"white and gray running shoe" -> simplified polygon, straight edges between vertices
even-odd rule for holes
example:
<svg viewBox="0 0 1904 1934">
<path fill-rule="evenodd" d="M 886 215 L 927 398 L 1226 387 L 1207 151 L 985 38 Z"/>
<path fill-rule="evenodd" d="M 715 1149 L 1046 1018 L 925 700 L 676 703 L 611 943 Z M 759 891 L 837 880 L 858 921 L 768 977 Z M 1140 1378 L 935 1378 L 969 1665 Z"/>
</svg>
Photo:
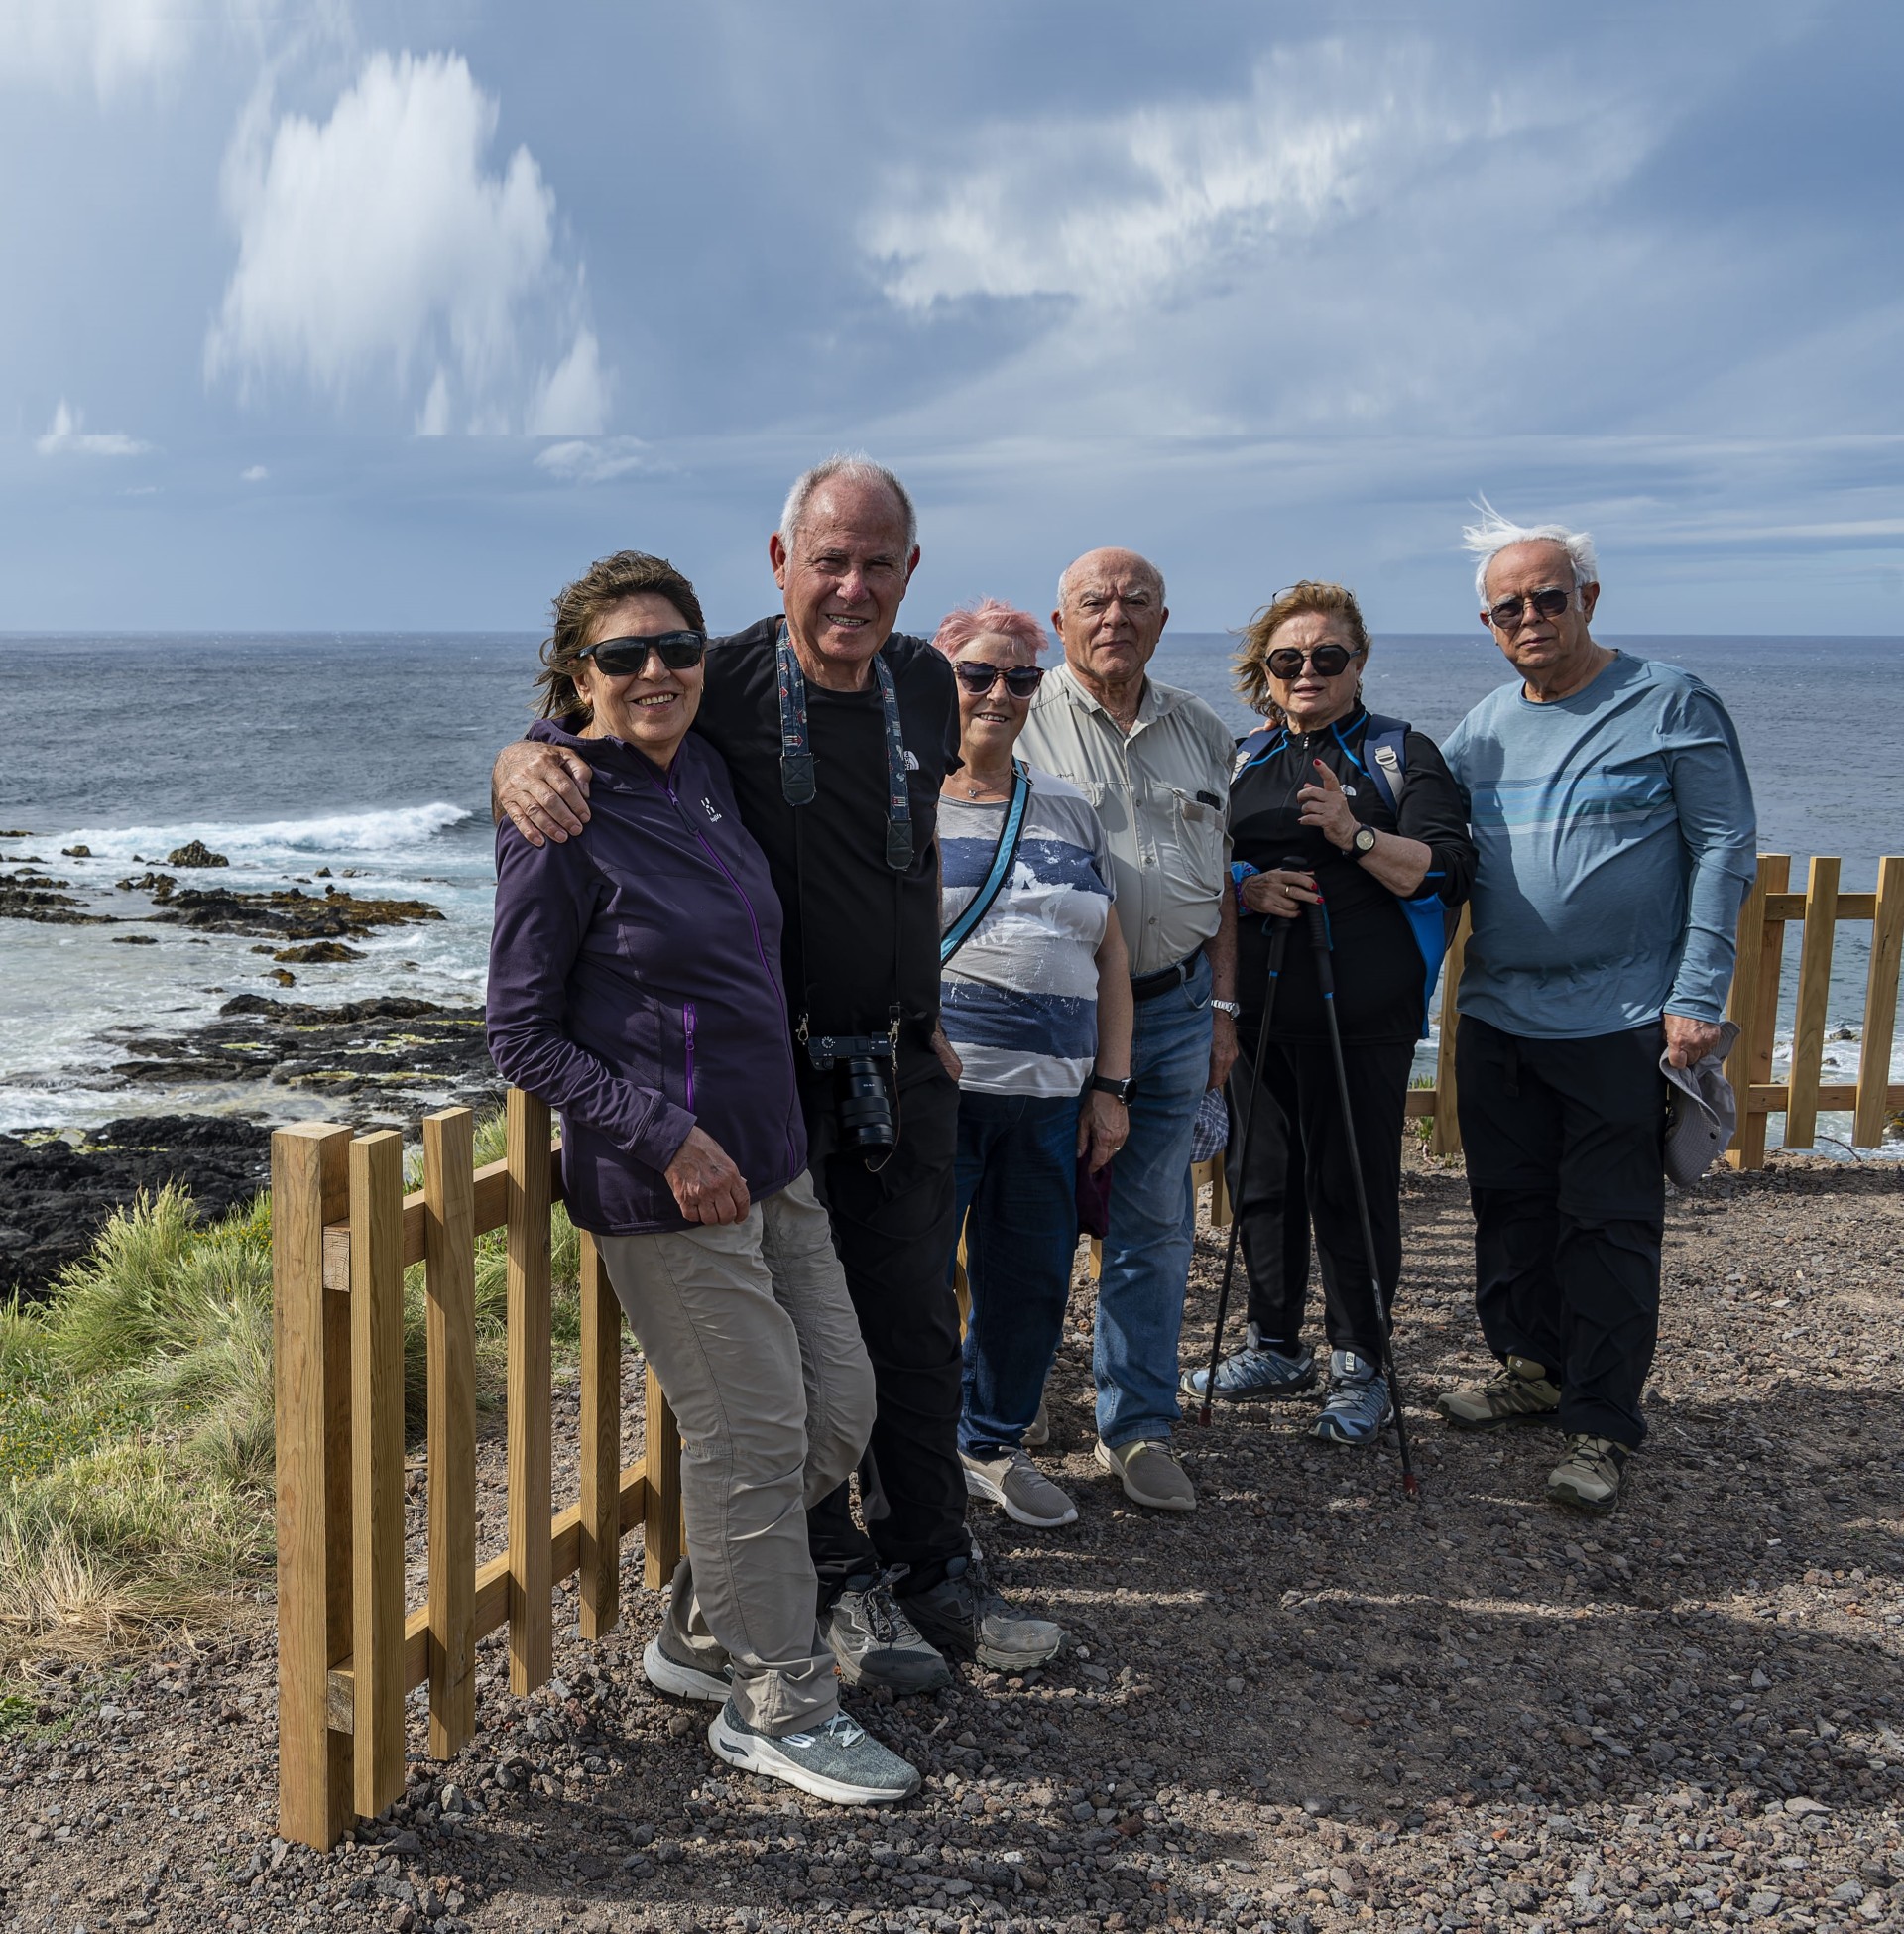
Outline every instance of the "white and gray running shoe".
<svg viewBox="0 0 1904 1934">
<path fill-rule="evenodd" d="M 713 1752 L 724 1761 L 762 1776 L 779 1779 L 819 1798 L 847 1805 L 886 1806 L 905 1799 L 919 1787 L 920 1776 L 914 1767 L 883 1746 L 842 1711 L 813 1729 L 775 1737 L 747 1727 L 729 1700 L 709 1726 L 708 1739 Z"/>
<path fill-rule="evenodd" d="M 716 1704 L 725 1703 L 731 1691 L 732 1665 L 724 1666 L 719 1675 L 676 1658 L 666 1650 L 659 1633 L 648 1642 L 643 1655 L 643 1670 L 648 1682 L 657 1690 L 674 1697 Z"/>
<path fill-rule="evenodd" d="M 969 1555 L 950 1560 L 943 1580 L 903 1601 L 917 1625 L 944 1653 L 969 1658 L 995 1671 L 1023 1672 L 1046 1664 L 1068 1646 L 1069 1634 L 1056 1623 L 1023 1615 L 1012 1607 L 992 1580 L 980 1547 L 974 1542 Z"/>
<path fill-rule="evenodd" d="M 961 1453 L 968 1495 L 998 1504 L 1013 1520 L 1036 1528 L 1053 1528 L 1076 1521 L 1078 1514 L 1074 1501 L 1058 1486 L 1040 1472 L 1022 1448 L 984 1458 Z"/>
<path fill-rule="evenodd" d="M 822 1620 L 822 1627 L 845 1684 L 883 1686 L 899 1695 L 937 1690 L 952 1683 L 952 1672 L 940 1652 L 926 1639 L 894 1599 L 889 1585 L 893 1573 L 862 1576 L 851 1580 Z"/>
<path fill-rule="evenodd" d="M 1219 1362 L 1214 1391 L 1218 1399 L 1243 1400 L 1281 1399 L 1312 1390 L 1318 1378 L 1313 1351 L 1301 1346 L 1292 1356 L 1264 1343 L 1255 1325 L 1250 1325 L 1244 1345 Z M 1201 1402 L 1211 1382 L 1207 1365 L 1182 1374 L 1179 1389 L 1184 1395 Z"/>
<path fill-rule="evenodd" d="M 1358 1445 L 1369 1443 L 1393 1415 L 1386 1382 L 1376 1365 L 1351 1351 L 1335 1350 L 1331 1354 L 1330 1375 L 1324 1405 L 1311 1434 L 1322 1440 Z"/>
</svg>

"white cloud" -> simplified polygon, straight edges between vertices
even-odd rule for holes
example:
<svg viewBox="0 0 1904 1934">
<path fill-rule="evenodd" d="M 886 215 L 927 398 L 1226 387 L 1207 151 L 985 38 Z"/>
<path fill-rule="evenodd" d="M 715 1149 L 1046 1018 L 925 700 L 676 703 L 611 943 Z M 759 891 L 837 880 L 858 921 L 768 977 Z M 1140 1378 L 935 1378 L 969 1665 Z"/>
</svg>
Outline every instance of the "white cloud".
<svg viewBox="0 0 1904 1934">
<path fill-rule="evenodd" d="M 535 458 L 535 466 L 565 482 L 595 485 L 638 470 L 652 470 L 659 467 L 647 444 L 632 436 L 563 440 L 544 447 Z"/>
<path fill-rule="evenodd" d="M 0 21 L 0 80 L 65 89 L 89 81 L 102 101 L 132 83 L 167 73 L 178 65 L 196 29 L 194 15 L 172 0 L 8 0 Z"/>
<path fill-rule="evenodd" d="M 121 433 L 88 433 L 83 430 L 83 413 L 73 410 L 62 397 L 57 408 L 47 432 L 36 439 L 36 448 L 41 455 L 74 454 L 109 457 L 128 457 L 151 453 L 154 445 Z"/>
<path fill-rule="evenodd" d="M 224 164 L 223 200 L 239 240 L 239 258 L 205 347 L 207 379 L 235 378 L 241 399 L 256 402 L 278 379 L 306 384 L 337 406 L 367 395 L 403 408 L 418 433 L 597 430 L 606 419 L 610 385 L 587 314 L 580 267 L 563 259 L 554 197 L 528 147 L 518 147 L 497 170 L 488 165 L 499 109 L 459 56 L 373 55 L 322 125 L 258 98 L 242 118 Z"/>
<path fill-rule="evenodd" d="M 240 474 L 240 481 L 249 484 L 256 484 L 268 480 L 270 473 L 268 468 L 262 464 L 254 464 L 244 469 Z"/>
</svg>

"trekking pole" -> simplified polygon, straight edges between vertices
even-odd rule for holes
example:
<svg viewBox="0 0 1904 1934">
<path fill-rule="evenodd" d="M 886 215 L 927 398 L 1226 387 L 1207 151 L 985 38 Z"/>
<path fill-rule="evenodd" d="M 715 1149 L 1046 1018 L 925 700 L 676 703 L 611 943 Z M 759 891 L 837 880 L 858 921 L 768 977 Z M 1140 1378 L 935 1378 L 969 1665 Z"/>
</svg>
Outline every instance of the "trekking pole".
<svg viewBox="0 0 1904 1934">
<path fill-rule="evenodd" d="M 1365 1178 L 1361 1165 L 1335 999 L 1331 956 L 1332 946 L 1324 906 L 1310 903 L 1303 910 L 1308 925 L 1332 1051 L 1364 1247 L 1381 1332 L 1383 1351 L 1382 1368 L 1394 1418 L 1404 1494 L 1418 1500 L 1421 1491 L 1413 1466 L 1401 1396 L 1395 1376 L 1391 1309 L 1377 1269 Z"/>
<path fill-rule="evenodd" d="M 1248 1156 L 1254 1130 L 1266 1047 L 1284 954 L 1293 919 L 1277 917 L 1270 931 L 1264 999 L 1253 1065 L 1249 1109 L 1244 1118 L 1243 1142 L 1239 1156 L 1239 1172 L 1248 1187 Z M 1231 1220 L 1206 1388 L 1199 1415 L 1200 1427 L 1210 1426 L 1215 1386 L 1242 1223 L 1240 1197 L 1231 1202 Z M 1283 867 L 1301 867 L 1301 861 L 1284 861 Z"/>
</svg>

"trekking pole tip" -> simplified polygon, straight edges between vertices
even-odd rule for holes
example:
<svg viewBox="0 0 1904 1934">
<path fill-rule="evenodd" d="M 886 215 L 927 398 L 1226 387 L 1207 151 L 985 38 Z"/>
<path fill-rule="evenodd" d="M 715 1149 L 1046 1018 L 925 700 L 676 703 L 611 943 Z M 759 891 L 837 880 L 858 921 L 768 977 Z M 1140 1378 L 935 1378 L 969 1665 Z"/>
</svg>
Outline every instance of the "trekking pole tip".
<svg viewBox="0 0 1904 1934">
<path fill-rule="evenodd" d="M 1418 1478 L 1412 1471 L 1404 1474 L 1402 1479 L 1404 1495 L 1414 1502 L 1420 1502 L 1421 1490 Z"/>
<path fill-rule="evenodd" d="M 1200 1408 L 1198 1420 L 1200 1427 L 1208 1428 L 1211 1424 L 1212 1418 L 1212 1405 L 1210 1399 L 1206 1397 Z"/>
</svg>

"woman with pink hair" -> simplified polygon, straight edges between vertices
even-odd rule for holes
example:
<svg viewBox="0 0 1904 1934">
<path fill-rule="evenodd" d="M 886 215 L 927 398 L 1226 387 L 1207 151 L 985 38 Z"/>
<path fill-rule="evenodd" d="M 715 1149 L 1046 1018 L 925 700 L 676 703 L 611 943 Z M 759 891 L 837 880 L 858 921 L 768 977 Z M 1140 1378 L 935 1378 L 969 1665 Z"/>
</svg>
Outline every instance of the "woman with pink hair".
<svg viewBox="0 0 1904 1934">
<path fill-rule="evenodd" d="M 942 864 L 941 1024 L 962 1064 L 956 1175 L 958 1224 L 964 1229 L 971 1307 L 965 1342 L 960 1447 L 969 1494 L 998 1503 L 1014 1521 L 1045 1528 L 1076 1520 L 1074 1501 L 1034 1466 L 1024 1448 L 1060 1339 L 1078 1234 L 1078 1162 L 1100 1171 L 1125 1143 L 1132 1014 L 1127 952 L 1115 914 L 1110 855 L 1097 813 L 1077 787 L 1012 756 L 1039 681 L 1046 635 L 1035 617 L 991 598 L 947 615 L 934 641 L 953 663 L 961 714 L 961 767 L 944 780 L 938 819 Z"/>
</svg>

